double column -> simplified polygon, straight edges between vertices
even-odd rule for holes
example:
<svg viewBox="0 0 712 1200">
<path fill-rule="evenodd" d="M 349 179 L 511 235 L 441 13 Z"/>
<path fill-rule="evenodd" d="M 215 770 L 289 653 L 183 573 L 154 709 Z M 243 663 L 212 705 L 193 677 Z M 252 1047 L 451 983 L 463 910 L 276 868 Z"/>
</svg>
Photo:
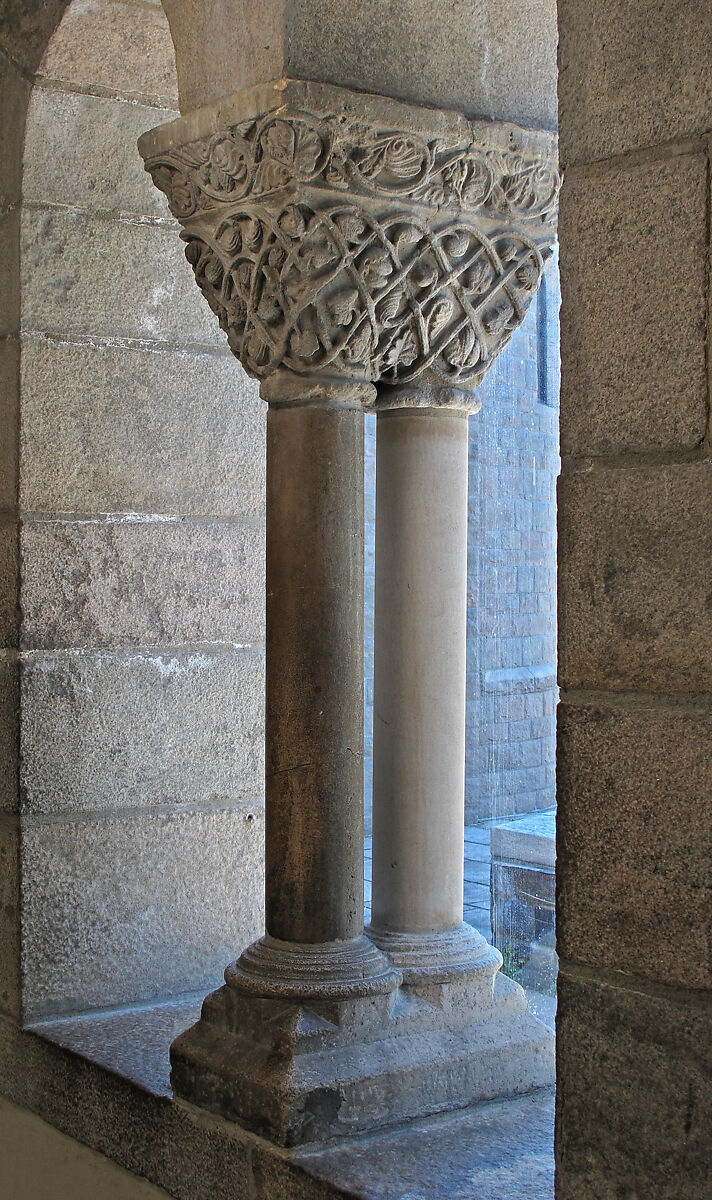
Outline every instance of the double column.
<svg viewBox="0 0 712 1200">
<path fill-rule="evenodd" d="M 225 970 L 225 986 L 206 998 L 201 1019 L 170 1047 L 175 1091 L 286 1145 L 368 1129 L 550 1081 L 551 1038 L 528 1013 L 518 985 L 496 976 L 501 957 L 462 921 L 463 874 L 467 415 L 474 389 L 522 319 L 540 278 L 558 187 L 551 136 L 304 81 L 285 79 L 233 95 L 141 138 L 147 168 L 179 221 L 197 283 L 245 370 L 260 381 L 267 417 L 266 933 Z M 363 678 L 363 405 L 378 409 L 373 922 L 366 934 L 363 927 L 362 724 Z"/>
</svg>

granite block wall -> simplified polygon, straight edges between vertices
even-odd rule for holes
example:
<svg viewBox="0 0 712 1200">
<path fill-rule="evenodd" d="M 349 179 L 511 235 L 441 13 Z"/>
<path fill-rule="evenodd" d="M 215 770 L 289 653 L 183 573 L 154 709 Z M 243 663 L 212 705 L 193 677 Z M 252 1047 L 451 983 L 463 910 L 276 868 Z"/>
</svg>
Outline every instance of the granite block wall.
<svg viewBox="0 0 712 1200">
<path fill-rule="evenodd" d="M 263 927 L 264 405 L 227 346 L 192 279 L 175 223 L 144 169 L 135 144 L 139 133 L 177 115 L 175 67 L 166 17 L 154 0 L 83 0 L 69 8 L 43 59 L 32 88 L 21 78 L 27 108 L 21 214 L 17 233 L 22 275 L 21 298 L 4 293 L 8 335 L 2 342 L 3 395 L 15 441 L 9 449 L 7 513 L 0 527 L 0 573 L 8 579 L 0 622 L 7 650 L 0 661 L 1 737 L 11 763 L 2 788 L 0 854 L 7 863 L 1 1007 L 26 1021 L 68 1011 L 122 1004 L 220 985 L 223 968 Z"/>
<path fill-rule="evenodd" d="M 646 1200 L 702 1200 L 712 1194 L 709 1130 L 712 1125 L 712 756 L 710 742 L 712 723 L 712 481 L 710 411 L 710 135 L 712 131 L 712 9 L 705 3 L 560 1 L 560 150 L 565 173 L 559 221 L 562 274 L 561 478 L 559 492 L 559 682 L 557 913 L 559 973 L 557 1117 L 557 1198 L 567 1200 L 646 1196 Z"/>
</svg>

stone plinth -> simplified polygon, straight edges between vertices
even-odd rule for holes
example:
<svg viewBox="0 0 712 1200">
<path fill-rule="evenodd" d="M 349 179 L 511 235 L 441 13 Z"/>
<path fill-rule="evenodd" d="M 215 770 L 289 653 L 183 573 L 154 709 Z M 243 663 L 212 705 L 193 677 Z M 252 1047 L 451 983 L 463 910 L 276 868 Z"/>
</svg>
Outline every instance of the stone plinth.
<svg viewBox="0 0 712 1200">
<path fill-rule="evenodd" d="M 507 977 L 490 975 L 474 982 L 433 986 L 421 996 L 402 991 L 388 995 L 287 1004 L 283 999 L 250 997 L 228 985 L 205 1000 L 201 1021 L 171 1045 L 173 1091 L 284 1146 L 292 1146 L 375 1130 L 428 1114 L 466 1107 L 477 1101 L 526 1092 L 553 1082 L 553 1036 L 528 1010 L 523 990 Z"/>
</svg>

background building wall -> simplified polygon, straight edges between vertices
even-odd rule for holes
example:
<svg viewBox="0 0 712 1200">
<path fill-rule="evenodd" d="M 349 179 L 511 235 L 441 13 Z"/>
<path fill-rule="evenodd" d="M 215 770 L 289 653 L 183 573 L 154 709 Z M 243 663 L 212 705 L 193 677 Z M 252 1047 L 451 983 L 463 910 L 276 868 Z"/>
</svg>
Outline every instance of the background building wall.
<svg viewBox="0 0 712 1200">
<path fill-rule="evenodd" d="M 468 555 L 468 673 L 467 696 L 466 818 L 468 822 L 552 806 L 555 800 L 556 612 L 556 477 L 558 473 L 558 273 L 553 261 L 522 325 L 480 388 L 483 409 L 470 420 Z"/>
</svg>

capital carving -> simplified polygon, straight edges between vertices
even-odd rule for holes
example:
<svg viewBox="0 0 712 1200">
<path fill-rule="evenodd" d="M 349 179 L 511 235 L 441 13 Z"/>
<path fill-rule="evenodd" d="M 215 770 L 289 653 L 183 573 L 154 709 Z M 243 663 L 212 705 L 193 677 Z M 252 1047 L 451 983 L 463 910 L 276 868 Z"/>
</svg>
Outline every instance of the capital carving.
<svg viewBox="0 0 712 1200">
<path fill-rule="evenodd" d="M 283 80 L 273 88 L 256 88 L 143 136 L 139 144 L 149 172 L 182 226 L 187 256 L 199 286 L 246 371 L 264 381 L 276 372 L 395 385 L 408 384 L 424 375 L 438 387 L 471 390 L 480 381 L 522 320 L 535 292 L 554 236 L 559 181 L 553 137 L 512 126 L 478 122 L 322 85 Z"/>
</svg>

